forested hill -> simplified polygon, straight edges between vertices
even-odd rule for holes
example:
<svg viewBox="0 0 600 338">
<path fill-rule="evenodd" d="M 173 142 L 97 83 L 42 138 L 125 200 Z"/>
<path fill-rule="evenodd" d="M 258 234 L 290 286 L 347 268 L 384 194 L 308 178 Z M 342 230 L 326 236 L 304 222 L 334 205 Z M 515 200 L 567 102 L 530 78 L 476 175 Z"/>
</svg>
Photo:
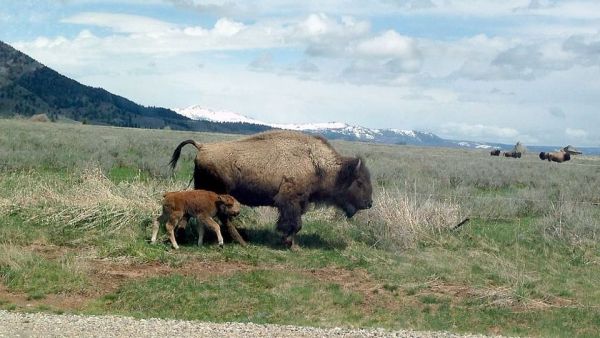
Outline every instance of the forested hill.
<svg viewBox="0 0 600 338">
<path fill-rule="evenodd" d="M 163 128 L 168 126 L 170 129 L 220 132 L 253 133 L 269 129 L 270 127 L 250 124 L 230 123 L 222 123 L 207 121 L 195 121 L 180 115 L 169 109 L 158 107 L 148 107 L 137 104 L 123 97 L 111 93 L 103 89 L 87 86 L 60 74 L 0 40 L 0 117 L 11 117 L 17 115 L 28 116 L 44 113 L 53 120 L 65 118 L 92 124 L 148 128 Z"/>
</svg>

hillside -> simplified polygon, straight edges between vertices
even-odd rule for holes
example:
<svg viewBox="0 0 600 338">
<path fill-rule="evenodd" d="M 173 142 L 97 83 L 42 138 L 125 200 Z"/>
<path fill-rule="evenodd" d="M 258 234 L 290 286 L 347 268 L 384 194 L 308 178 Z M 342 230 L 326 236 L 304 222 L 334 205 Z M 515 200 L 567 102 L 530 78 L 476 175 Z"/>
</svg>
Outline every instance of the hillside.
<svg viewBox="0 0 600 338">
<path fill-rule="evenodd" d="M 64 118 L 92 124 L 148 128 L 162 128 L 167 127 L 178 130 L 187 130 L 221 132 L 250 133 L 271 129 L 268 127 L 249 124 L 243 125 L 232 123 L 218 123 L 207 121 L 195 121 L 166 108 L 142 106 L 123 97 L 111 93 L 101 88 L 95 88 L 84 85 L 59 73 L 24 54 L 5 43 L 0 41 L 0 117 L 11 117 L 15 115 L 29 116 L 41 113 L 45 113 L 53 120 Z"/>
</svg>

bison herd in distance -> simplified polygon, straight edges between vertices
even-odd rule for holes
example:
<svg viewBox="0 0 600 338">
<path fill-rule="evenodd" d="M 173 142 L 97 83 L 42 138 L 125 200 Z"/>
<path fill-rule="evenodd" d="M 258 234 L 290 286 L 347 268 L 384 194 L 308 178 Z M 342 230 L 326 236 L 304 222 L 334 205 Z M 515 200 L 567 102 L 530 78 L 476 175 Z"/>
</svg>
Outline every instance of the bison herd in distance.
<svg viewBox="0 0 600 338">
<path fill-rule="evenodd" d="M 561 149 L 560 151 L 552 152 L 539 152 L 539 159 L 544 160 L 560 163 L 568 161 L 571 159 L 571 154 L 568 152 Z M 503 153 L 503 157 L 517 158 L 521 158 L 523 153 L 516 151 L 508 151 Z M 500 156 L 501 152 L 498 148 L 490 152 L 490 156 Z"/>
</svg>

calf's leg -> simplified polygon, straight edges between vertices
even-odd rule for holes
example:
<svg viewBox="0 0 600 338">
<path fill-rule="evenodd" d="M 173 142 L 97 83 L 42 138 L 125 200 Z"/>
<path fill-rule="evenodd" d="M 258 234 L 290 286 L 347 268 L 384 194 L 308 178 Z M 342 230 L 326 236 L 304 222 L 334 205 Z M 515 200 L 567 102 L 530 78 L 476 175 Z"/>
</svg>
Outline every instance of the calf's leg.
<svg viewBox="0 0 600 338">
<path fill-rule="evenodd" d="M 174 249 L 179 249 L 179 247 L 176 241 L 174 233 L 174 230 L 183 216 L 183 213 L 174 213 L 176 214 L 172 214 L 166 224 L 167 233 L 168 231 L 170 241 Z"/>
<path fill-rule="evenodd" d="M 221 247 L 223 247 L 223 238 L 221 233 L 219 224 L 215 222 L 212 218 L 208 217 L 203 217 L 199 219 L 199 220 L 214 231 L 217 236 L 219 245 Z"/>
<path fill-rule="evenodd" d="M 197 218 L 195 223 L 196 227 L 196 230 L 198 234 L 198 240 L 197 245 L 200 246 L 203 244 L 203 238 L 205 233 L 205 229 L 206 225 L 201 221 L 198 219 Z"/>
<path fill-rule="evenodd" d="M 159 229 L 159 218 L 158 218 L 153 221 L 152 235 L 151 240 L 152 245 L 156 243 L 156 241 Z"/>
<path fill-rule="evenodd" d="M 153 244 L 157 243 L 156 242 L 159 229 L 161 223 L 164 223 L 165 219 L 165 214 L 163 213 L 153 221 L 152 233 L 151 242 Z"/>
</svg>

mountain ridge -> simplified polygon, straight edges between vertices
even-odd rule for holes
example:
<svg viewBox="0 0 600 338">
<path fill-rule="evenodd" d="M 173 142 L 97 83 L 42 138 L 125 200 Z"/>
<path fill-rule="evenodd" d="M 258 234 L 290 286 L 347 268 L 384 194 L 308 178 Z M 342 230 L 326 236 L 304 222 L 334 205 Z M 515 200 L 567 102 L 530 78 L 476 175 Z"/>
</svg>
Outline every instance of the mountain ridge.
<svg viewBox="0 0 600 338">
<path fill-rule="evenodd" d="M 166 108 L 141 105 L 121 96 L 113 94 L 104 89 L 84 85 L 55 71 L 0 40 L 0 117 L 11 117 L 18 115 L 27 117 L 37 114 L 46 114 L 52 121 L 62 118 L 91 124 L 148 128 L 167 128 L 181 130 L 223 132 L 249 134 L 271 129 L 268 127 L 251 124 L 220 123 L 193 120 Z"/>
<path fill-rule="evenodd" d="M 178 113 L 193 119 L 205 119 L 215 122 L 238 121 L 247 121 L 260 125 L 264 125 L 280 129 L 297 130 L 324 136 L 329 139 L 370 142 L 389 144 L 401 144 L 425 146 L 435 146 L 472 149 L 494 149 L 511 150 L 515 145 L 495 142 L 482 142 L 467 140 L 452 140 L 442 138 L 433 133 L 413 130 L 405 130 L 392 128 L 388 129 L 375 129 L 352 125 L 342 122 L 331 122 L 296 124 L 281 124 L 264 122 L 235 112 L 209 109 L 199 105 L 193 105 L 187 108 L 173 109 Z M 528 146 L 529 150 L 534 152 L 545 151 L 556 151 L 563 146 Z M 600 154 L 600 148 L 594 147 L 580 147 L 586 154 Z"/>
</svg>

